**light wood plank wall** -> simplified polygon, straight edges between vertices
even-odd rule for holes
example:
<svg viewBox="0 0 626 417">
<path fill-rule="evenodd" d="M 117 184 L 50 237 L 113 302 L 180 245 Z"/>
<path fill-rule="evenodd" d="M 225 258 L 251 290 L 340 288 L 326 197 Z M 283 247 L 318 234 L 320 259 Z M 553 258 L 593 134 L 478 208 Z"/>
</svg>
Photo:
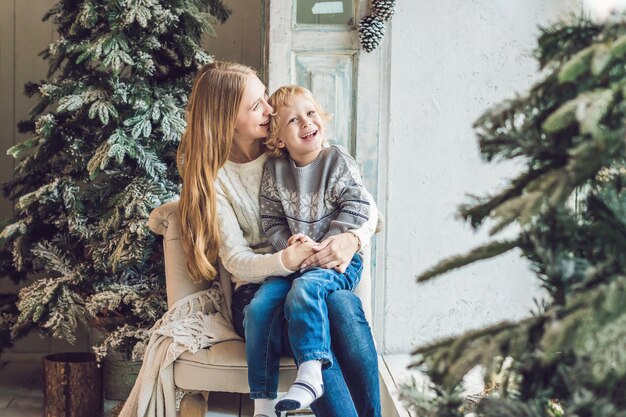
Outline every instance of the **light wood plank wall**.
<svg viewBox="0 0 626 417">
<path fill-rule="evenodd" d="M 42 17 L 54 4 L 54 0 L 23 1 L 19 0 L 0 0 L 0 161 L 0 182 L 11 178 L 14 165 L 12 158 L 6 155 L 6 149 L 26 138 L 17 133 L 17 121 L 27 118 L 30 108 L 36 103 L 35 99 L 30 99 L 23 95 L 23 86 L 28 81 L 37 81 L 46 78 L 47 64 L 37 55 L 54 40 L 55 32 L 51 22 L 42 22 Z M 11 215 L 12 206 L 5 198 L 0 203 L 0 217 L 5 218 Z"/>
<path fill-rule="evenodd" d="M 30 110 L 36 102 L 35 98 L 27 98 L 24 94 L 24 84 L 29 81 L 38 81 L 46 78 L 48 65 L 38 54 L 56 39 L 53 25 L 50 21 L 42 22 L 42 16 L 55 4 L 54 0 L 25 1 L 21 0 L 0 0 L 0 181 L 4 182 L 11 179 L 15 161 L 5 153 L 8 148 L 26 139 L 25 135 L 18 133 L 17 126 L 18 121 L 27 119 Z M 42 340 L 37 336 L 32 334 L 17 343 L 10 353 L 42 353 L 61 350 L 66 350 L 70 347 L 65 343 L 54 340 Z M 0 216 L 2 220 L 12 216 L 12 203 L 0 196 Z M 12 282 L 0 279 L 0 291 L 6 291 L 13 288 Z M 86 335 L 81 335 L 75 349 L 84 348 L 87 339 Z"/>
<path fill-rule="evenodd" d="M 27 98 L 23 93 L 24 84 L 28 81 L 38 81 L 46 78 L 48 64 L 38 54 L 54 40 L 56 35 L 55 29 L 50 21 L 42 22 L 43 15 L 55 4 L 57 0 L 0 0 L 0 182 L 5 182 L 13 176 L 14 160 L 5 154 L 7 149 L 26 138 L 17 132 L 17 122 L 27 118 L 30 110 L 37 100 Z M 232 60 L 247 64 L 261 71 L 262 55 L 262 7 L 264 0 L 231 0 L 226 2 L 233 11 L 231 18 L 223 25 L 216 25 L 217 39 L 204 39 L 203 44 L 206 50 L 220 60 Z M 40 353 L 61 351 L 70 348 L 65 343 L 48 340 L 43 341 L 34 335 L 22 340 L 12 349 L 10 353 Z M 12 215 L 12 203 L 0 196 L 0 219 L 4 220 Z M 82 335 L 79 341 L 72 349 L 86 349 L 88 344 L 87 335 Z M 9 281 L 0 278 L 0 292 L 9 290 L 14 287 Z"/>
<path fill-rule="evenodd" d="M 216 25 L 215 30 L 218 38 L 206 38 L 203 43 L 206 50 L 220 60 L 227 60 L 239 62 L 252 67 L 262 73 L 262 55 L 264 36 L 262 25 L 262 9 L 266 0 L 229 0 L 224 3 L 234 11 L 231 17 L 222 25 Z"/>
</svg>

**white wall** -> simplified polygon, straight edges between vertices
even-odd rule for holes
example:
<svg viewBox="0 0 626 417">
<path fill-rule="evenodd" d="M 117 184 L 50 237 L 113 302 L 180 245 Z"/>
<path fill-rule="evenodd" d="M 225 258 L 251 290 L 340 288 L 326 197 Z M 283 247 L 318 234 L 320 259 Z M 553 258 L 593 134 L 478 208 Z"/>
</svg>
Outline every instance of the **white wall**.
<svg viewBox="0 0 626 417">
<path fill-rule="evenodd" d="M 551 22 L 555 17 L 579 11 L 581 2 L 576 0 L 445 0 L 437 2 L 399 1 L 389 40 L 391 50 L 390 133 L 387 145 L 387 202 L 385 312 L 382 333 L 384 350 L 388 353 L 407 352 L 413 347 L 438 338 L 509 318 L 520 318 L 529 314 L 533 298 L 539 294 L 538 287 L 524 259 L 513 253 L 450 273 L 431 282 L 417 285 L 415 276 L 446 256 L 465 252 L 486 240 L 486 233 L 476 234 L 455 216 L 457 205 L 468 201 L 467 193 L 482 195 L 499 190 L 517 170 L 512 164 L 490 165 L 480 162 L 477 141 L 470 126 L 481 113 L 493 104 L 527 90 L 539 68 L 532 55 L 538 33 L 537 25 Z"/>
</svg>

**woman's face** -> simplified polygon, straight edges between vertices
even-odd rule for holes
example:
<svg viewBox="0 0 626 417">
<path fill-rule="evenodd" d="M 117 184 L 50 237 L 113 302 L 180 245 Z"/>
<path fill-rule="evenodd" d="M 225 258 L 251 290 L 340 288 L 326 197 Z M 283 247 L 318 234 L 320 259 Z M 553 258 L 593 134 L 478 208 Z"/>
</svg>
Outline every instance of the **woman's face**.
<svg viewBox="0 0 626 417">
<path fill-rule="evenodd" d="M 268 104 L 268 97 L 265 86 L 256 75 L 251 74 L 247 78 L 246 85 L 239 108 L 235 128 L 235 138 L 239 140 L 246 140 L 265 139 L 268 135 L 269 129 L 270 116 L 274 109 Z"/>
</svg>

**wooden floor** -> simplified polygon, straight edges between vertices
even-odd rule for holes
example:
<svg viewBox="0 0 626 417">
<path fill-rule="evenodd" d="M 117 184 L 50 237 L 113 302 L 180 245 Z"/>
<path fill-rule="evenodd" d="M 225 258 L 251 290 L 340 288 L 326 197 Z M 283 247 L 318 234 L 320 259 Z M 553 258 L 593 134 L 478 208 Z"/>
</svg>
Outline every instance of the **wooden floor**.
<svg viewBox="0 0 626 417">
<path fill-rule="evenodd" d="M 41 417 L 43 413 L 42 371 L 41 360 L 34 359 L 26 360 L 0 360 L 0 417 Z M 205 417 L 253 417 L 253 404 L 248 395 L 213 392 L 210 395 L 210 410 Z M 105 417 L 113 417 L 112 409 L 119 404 L 114 401 L 105 401 Z M 313 417 L 312 414 L 298 414 L 299 417 Z"/>
</svg>

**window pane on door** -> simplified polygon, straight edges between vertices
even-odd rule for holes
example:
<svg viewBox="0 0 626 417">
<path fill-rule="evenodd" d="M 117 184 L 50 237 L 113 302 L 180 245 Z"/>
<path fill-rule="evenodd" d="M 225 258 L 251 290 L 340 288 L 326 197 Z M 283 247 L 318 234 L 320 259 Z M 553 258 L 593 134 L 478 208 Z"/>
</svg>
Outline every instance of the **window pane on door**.
<svg viewBox="0 0 626 417">
<path fill-rule="evenodd" d="M 320 0 L 296 0 L 296 25 L 329 25 L 354 26 L 354 5 L 353 0 L 342 0 L 338 1 Z"/>
<path fill-rule="evenodd" d="M 337 144 L 342 146 L 355 156 L 355 148 L 354 126 L 356 121 L 355 112 L 355 90 L 353 85 L 355 66 L 355 57 L 354 53 L 334 54 L 296 52 L 294 56 L 296 75 L 295 83 L 310 89 L 324 111 L 333 115 L 332 119 L 327 122 L 326 126 L 325 135 L 331 144 Z"/>
</svg>

